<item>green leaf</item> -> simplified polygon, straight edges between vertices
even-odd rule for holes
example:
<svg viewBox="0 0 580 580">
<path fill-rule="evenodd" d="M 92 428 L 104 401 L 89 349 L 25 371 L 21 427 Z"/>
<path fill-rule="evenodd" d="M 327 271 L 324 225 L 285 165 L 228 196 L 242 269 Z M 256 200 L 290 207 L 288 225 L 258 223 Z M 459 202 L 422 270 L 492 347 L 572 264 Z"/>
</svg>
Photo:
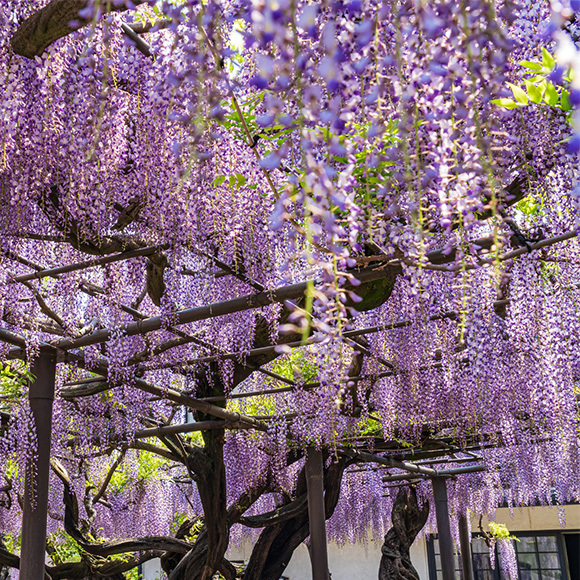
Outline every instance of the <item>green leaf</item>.
<svg viewBox="0 0 580 580">
<path fill-rule="evenodd" d="M 524 90 L 520 87 L 511 83 L 507 83 L 511 89 L 515 99 L 518 103 L 526 106 L 529 102 L 528 96 Z"/>
<path fill-rule="evenodd" d="M 545 82 L 545 75 L 533 75 L 535 76 L 531 76 L 528 80 L 531 82 L 539 85 L 540 83 Z"/>
<path fill-rule="evenodd" d="M 253 112 L 257 107 L 263 100 L 267 90 L 263 90 L 246 100 L 241 103 L 243 107 L 248 107 L 249 112 Z"/>
<path fill-rule="evenodd" d="M 525 81 L 526 88 L 529 99 L 534 103 L 537 104 L 541 103 L 543 95 L 542 89 L 529 81 Z"/>
<path fill-rule="evenodd" d="M 545 67 L 550 70 L 554 69 L 555 64 L 555 60 L 553 56 L 549 53 L 545 47 L 543 47 L 542 50 L 542 62 L 544 66 Z"/>
<path fill-rule="evenodd" d="M 544 68 L 541 63 L 523 60 L 519 64 L 524 67 L 530 70 L 535 71 L 543 71 Z"/>
<path fill-rule="evenodd" d="M 527 216 L 539 214 L 539 207 L 535 200 L 526 197 L 518 202 L 515 207 Z"/>
<path fill-rule="evenodd" d="M 546 91 L 545 89 L 544 99 L 547 104 L 551 106 L 555 106 L 558 103 L 559 97 L 558 93 L 553 83 L 549 82 L 546 85 Z"/>
<path fill-rule="evenodd" d="M 573 108 L 570 99 L 570 95 L 569 91 L 565 90 L 562 90 L 560 101 L 562 110 L 566 111 L 570 111 Z"/>
<path fill-rule="evenodd" d="M 509 109 L 513 109 L 519 106 L 521 106 L 520 105 L 511 99 L 505 98 L 500 98 L 498 99 L 492 100 L 491 103 L 504 108 Z"/>
<path fill-rule="evenodd" d="M 513 539 L 519 541 L 516 537 L 511 534 L 506 526 L 502 524 L 498 524 L 494 522 L 489 522 L 489 526 L 491 534 L 494 538 L 501 539 Z"/>
</svg>

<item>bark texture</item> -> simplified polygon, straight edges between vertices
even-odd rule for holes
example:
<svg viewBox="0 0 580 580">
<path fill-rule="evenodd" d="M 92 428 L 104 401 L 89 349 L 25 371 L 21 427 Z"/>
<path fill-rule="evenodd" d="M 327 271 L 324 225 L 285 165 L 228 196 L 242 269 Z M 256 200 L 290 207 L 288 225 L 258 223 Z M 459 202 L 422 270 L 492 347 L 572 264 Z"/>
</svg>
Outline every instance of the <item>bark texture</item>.
<svg viewBox="0 0 580 580">
<path fill-rule="evenodd" d="M 46 48 L 55 41 L 88 24 L 90 21 L 78 15 L 88 4 L 88 0 L 53 0 L 48 4 L 33 14 L 21 24 L 12 38 L 11 43 L 12 48 L 16 54 L 32 59 L 36 56 L 42 55 Z M 129 8 L 124 5 L 114 6 L 110 3 L 102 3 L 101 11 L 105 12 L 125 10 Z M 144 0 L 133 0 L 134 5 L 141 4 Z M 75 25 L 71 26 L 72 21 Z"/>
<path fill-rule="evenodd" d="M 289 562 L 294 550 L 309 536 L 309 524 L 307 504 L 300 505 L 303 497 L 306 493 L 306 480 L 303 469 L 298 479 L 295 494 L 297 499 L 292 502 L 298 515 L 286 520 L 287 513 L 282 508 L 279 510 L 280 520 L 271 512 L 268 522 L 253 550 L 245 572 L 243 576 L 244 580 L 279 580 Z M 342 478 L 345 469 L 351 461 L 342 459 L 337 462 L 332 463 L 324 470 L 325 512 L 326 520 L 333 514 L 339 498 Z"/>
<path fill-rule="evenodd" d="M 410 548 L 417 535 L 425 524 L 429 514 L 429 504 L 426 500 L 424 504 L 419 510 L 415 488 L 401 488 L 394 503 L 392 514 L 393 527 L 385 535 L 378 577 L 379 580 L 419 580 L 419 575 L 410 560 Z"/>
</svg>

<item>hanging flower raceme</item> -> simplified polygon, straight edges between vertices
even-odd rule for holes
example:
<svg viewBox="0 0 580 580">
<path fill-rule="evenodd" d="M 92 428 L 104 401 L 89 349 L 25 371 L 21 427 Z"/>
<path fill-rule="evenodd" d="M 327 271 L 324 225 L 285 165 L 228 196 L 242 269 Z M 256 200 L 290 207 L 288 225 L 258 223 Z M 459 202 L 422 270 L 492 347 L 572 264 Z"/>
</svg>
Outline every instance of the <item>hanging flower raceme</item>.
<svg viewBox="0 0 580 580">
<path fill-rule="evenodd" d="M 304 448 L 323 448 L 334 512 L 327 529 L 340 544 L 383 537 L 403 469 L 353 465 L 359 448 L 411 462 L 415 453 L 447 456 L 449 470 L 476 463 L 484 471 L 458 474 L 448 486 L 454 536 L 459 514 L 493 514 L 499 504 L 562 503 L 580 498 L 577 395 L 580 366 L 578 166 L 575 161 L 578 53 L 570 19 L 575 2 L 556 13 L 534 1 L 438 0 L 431 2 L 232 0 L 103 3 L 90 0 L 58 39 L 28 58 L 13 40 L 24 19 L 53 3 L 5 1 L 0 9 L 0 87 L 0 312 L 3 338 L 15 344 L 1 356 L 32 358 L 53 347 L 67 363 L 59 363 L 52 444 L 80 504 L 79 527 L 96 537 L 182 534 L 200 562 L 217 572 L 229 541 L 257 537 L 254 517 L 291 513 L 280 525 L 306 531 Z M 24 388 L 17 404 L 3 405 L 0 426 L 0 491 L 0 524 L 13 535 L 20 528 L 16 494 L 22 491 L 24 469 L 34 456 Z M 49 531 L 59 533 L 65 476 L 52 474 Z M 511 542 L 499 538 L 499 564 L 512 575 L 516 566 Z M 419 503 L 432 498 L 428 481 L 416 482 Z M 269 546 L 284 544 L 269 525 L 261 538 Z"/>
</svg>

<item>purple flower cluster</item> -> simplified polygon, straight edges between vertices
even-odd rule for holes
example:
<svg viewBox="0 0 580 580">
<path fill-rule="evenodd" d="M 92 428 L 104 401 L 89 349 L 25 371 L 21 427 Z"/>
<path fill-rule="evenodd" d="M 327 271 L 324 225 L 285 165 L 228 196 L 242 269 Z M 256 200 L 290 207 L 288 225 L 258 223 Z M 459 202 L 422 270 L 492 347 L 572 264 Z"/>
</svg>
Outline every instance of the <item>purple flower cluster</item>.
<svg viewBox="0 0 580 580">
<path fill-rule="evenodd" d="M 578 165 L 573 161 L 576 115 L 540 103 L 505 111 L 491 102 L 522 81 L 517 61 L 536 58 L 539 42 L 556 49 L 558 66 L 576 69 L 580 61 L 575 42 L 561 26 L 575 2 L 556 16 L 534 1 L 440 0 L 424 3 L 365 0 L 223 0 L 147 3 L 106 14 L 94 1 L 78 17 L 91 23 L 56 41 L 33 60 L 16 55 L 8 43 L 21 21 L 47 2 L 4 0 L 0 9 L 0 261 L 0 313 L 3 327 L 24 336 L 29 359 L 43 345 L 109 328 L 109 342 L 72 350 L 78 362 L 59 366 L 53 448 L 66 464 L 79 498 L 102 482 L 118 453 L 125 452 L 110 492 L 95 508 L 93 526 L 107 537 L 174 532 L 176 514 L 202 515 L 204 503 L 187 470 L 165 450 L 154 474 L 144 464 L 159 448 L 120 451 L 140 428 L 184 419 L 176 403 L 140 391 L 137 378 L 193 396 L 206 397 L 232 411 L 266 418 L 268 431 L 225 431 L 224 452 L 227 505 L 261 484 L 267 489 L 247 513 L 273 510 L 296 486 L 303 461 L 286 462 L 292 452 L 311 445 L 332 449 L 384 439 L 408 449 L 422 446 L 427 436 L 478 448 L 487 472 L 458 477 L 449 488 L 453 516 L 469 511 L 492 515 L 497 506 L 580 499 L 577 396 L 580 377 L 579 243 Z M 383 536 L 394 497 L 383 485 L 381 470 L 347 471 L 329 533 L 339 543 Z M 29 412 L 23 399 L 0 430 L 0 487 L 11 477 L 20 491 L 24 466 L 33 454 Z M 37 270 L 157 245 L 151 254 L 18 283 L 15 278 Z M 177 326 L 181 311 L 257 293 L 243 309 Z M 259 308 L 278 286 L 313 280 L 304 298 Z M 389 284 L 359 284 L 359 271 L 368 266 L 394 272 Z M 8 509 L 0 503 L 0 529 L 16 534 L 20 516 L 17 501 Z M 160 330 L 129 336 L 125 325 L 158 315 Z M 107 374 L 106 388 L 76 397 L 90 372 Z M 62 486 L 55 478 L 50 501 L 52 513 L 62 512 Z M 129 23 L 150 48 L 147 57 L 120 26 Z M 230 395 L 275 389 L 282 383 L 290 390 L 238 400 Z M 499 563 L 514 571 L 513 552 L 502 544 Z M 580 72 L 573 79 L 569 100 L 578 107 Z M 186 443 L 205 450 L 203 436 L 189 434 Z M 240 526 L 232 529 L 232 541 L 255 533 Z M 429 498 L 428 484 L 420 483 L 419 498 Z M 278 351 L 252 352 L 278 344 Z"/>
</svg>

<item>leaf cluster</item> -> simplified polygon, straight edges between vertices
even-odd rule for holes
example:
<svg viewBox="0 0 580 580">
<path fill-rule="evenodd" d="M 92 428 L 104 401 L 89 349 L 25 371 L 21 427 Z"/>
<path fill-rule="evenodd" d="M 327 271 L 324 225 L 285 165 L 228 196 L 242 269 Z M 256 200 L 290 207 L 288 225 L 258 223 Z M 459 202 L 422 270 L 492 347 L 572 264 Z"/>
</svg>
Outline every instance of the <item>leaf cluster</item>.
<svg viewBox="0 0 580 580">
<path fill-rule="evenodd" d="M 494 522 L 489 522 L 490 535 L 497 540 L 512 540 L 519 541 L 517 537 L 511 534 L 507 527 L 503 524 L 499 524 Z"/>
<path fill-rule="evenodd" d="M 7 361 L 3 363 L 0 361 L 0 409 L 9 412 L 13 405 L 17 403 L 21 400 L 27 384 L 35 378 L 30 371 L 27 364 L 21 361 Z"/>
<path fill-rule="evenodd" d="M 563 86 L 558 86 L 550 78 L 557 65 L 554 57 L 543 46 L 540 61 L 532 61 L 524 60 L 517 63 L 526 70 L 522 73 L 527 76 L 522 87 L 511 83 L 506 83 L 513 93 L 513 98 L 501 98 L 493 100 L 493 104 L 509 110 L 527 106 L 531 104 L 544 105 L 557 108 L 567 112 L 571 111 L 572 107 L 570 99 L 570 92 L 567 87 L 572 79 L 572 71 L 567 71 L 562 77 Z"/>
</svg>

